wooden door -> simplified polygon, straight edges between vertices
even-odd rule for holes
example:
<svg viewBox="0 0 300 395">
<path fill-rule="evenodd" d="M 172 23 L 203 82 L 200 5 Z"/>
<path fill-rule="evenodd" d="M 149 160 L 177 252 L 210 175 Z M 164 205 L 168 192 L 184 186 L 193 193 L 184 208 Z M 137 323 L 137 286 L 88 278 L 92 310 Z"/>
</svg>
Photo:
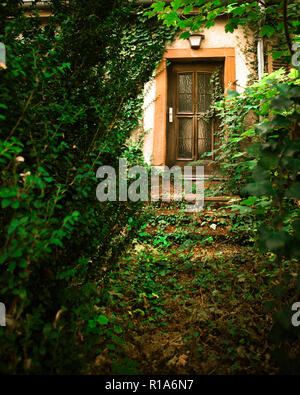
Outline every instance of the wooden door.
<svg viewBox="0 0 300 395">
<path fill-rule="evenodd" d="M 171 166 L 175 164 L 180 165 L 185 165 L 196 160 L 200 159 L 205 152 L 211 152 L 214 145 L 214 121 L 206 122 L 201 119 L 201 114 L 203 114 L 209 109 L 211 102 L 211 93 L 210 80 L 212 73 L 216 70 L 219 65 L 218 63 L 173 63 L 168 69 L 167 132 L 167 165 Z"/>
</svg>

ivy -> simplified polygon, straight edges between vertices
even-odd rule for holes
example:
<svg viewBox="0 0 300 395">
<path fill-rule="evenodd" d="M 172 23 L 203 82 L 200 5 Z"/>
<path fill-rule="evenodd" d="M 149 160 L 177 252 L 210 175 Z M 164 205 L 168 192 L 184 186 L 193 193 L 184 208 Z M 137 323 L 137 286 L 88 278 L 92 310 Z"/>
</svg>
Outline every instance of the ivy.
<svg viewBox="0 0 300 395">
<path fill-rule="evenodd" d="M 139 203 L 99 203 L 95 194 L 97 183 L 95 176 L 98 166 L 108 164 L 117 168 L 119 157 L 124 156 L 132 163 L 143 158 L 139 146 L 133 148 L 128 142 L 131 132 L 141 125 L 144 84 L 150 80 L 163 54 L 166 40 L 172 39 L 174 32 L 154 20 L 148 20 L 135 5 L 124 0 L 111 2 L 95 0 L 65 2 L 53 0 L 51 4 L 53 14 L 44 27 L 38 15 L 28 18 L 24 16 L 21 4 L 9 2 L 0 10 L 15 18 L 1 19 L 0 42 L 5 42 L 7 53 L 7 69 L 0 69 L 0 147 L 1 181 L 0 193 L 2 209 L 1 217 L 0 300 L 6 305 L 8 326 L 0 329 L 0 371 L 15 373 L 69 373 L 82 372 L 89 360 L 104 347 L 108 317 L 99 313 L 106 302 L 103 286 L 107 280 L 106 274 L 115 270 L 119 251 L 124 251 L 139 225 Z"/>
<path fill-rule="evenodd" d="M 210 99 L 210 106 L 208 110 L 203 114 L 202 113 L 199 117 L 207 122 L 216 116 L 216 103 L 217 103 L 222 99 L 223 95 L 223 90 L 221 74 L 221 67 L 218 67 L 212 74 L 209 82 L 211 90 Z"/>
</svg>

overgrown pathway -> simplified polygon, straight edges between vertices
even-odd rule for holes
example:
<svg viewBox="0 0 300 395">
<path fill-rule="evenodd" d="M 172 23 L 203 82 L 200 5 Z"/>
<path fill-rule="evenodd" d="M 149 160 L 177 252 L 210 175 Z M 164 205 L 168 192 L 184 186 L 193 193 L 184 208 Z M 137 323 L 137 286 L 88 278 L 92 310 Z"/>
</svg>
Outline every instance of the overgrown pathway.
<svg viewBox="0 0 300 395">
<path fill-rule="evenodd" d="M 268 342 L 271 320 L 264 307 L 264 301 L 268 300 L 271 283 L 276 284 L 278 272 L 270 256 L 258 256 L 249 239 L 241 229 L 252 225 L 238 223 L 230 210 L 209 208 L 197 215 L 190 215 L 179 209 L 160 208 L 156 210 L 148 208 L 146 221 L 132 247 L 120 261 L 118 270 L 112 277 L 108 294 L 108 306 L 103 312 L 107 318 L 104 351 L 96 358 L 91 367 L 92 373 L 109 374 L 113 373 L 170 374 L 199 374 L 274 373 L 278 370 L 272 361 L 270 347 Z"/>
</svg>

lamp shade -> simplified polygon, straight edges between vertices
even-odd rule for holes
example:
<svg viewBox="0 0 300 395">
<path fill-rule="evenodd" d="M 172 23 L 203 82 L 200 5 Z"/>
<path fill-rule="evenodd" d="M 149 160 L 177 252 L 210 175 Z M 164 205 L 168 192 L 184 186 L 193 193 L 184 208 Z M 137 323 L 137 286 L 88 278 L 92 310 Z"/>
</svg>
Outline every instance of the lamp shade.
<svg viewBox="0 0 300 395">
<path fill-rule="evenodd" d="M 192 49 L 199 49 L 201 44 L 201 40 L 204 39 L 205 36 L 201 34 L 192 34 L 189 38 L 190 45 Z"/>
</svg>

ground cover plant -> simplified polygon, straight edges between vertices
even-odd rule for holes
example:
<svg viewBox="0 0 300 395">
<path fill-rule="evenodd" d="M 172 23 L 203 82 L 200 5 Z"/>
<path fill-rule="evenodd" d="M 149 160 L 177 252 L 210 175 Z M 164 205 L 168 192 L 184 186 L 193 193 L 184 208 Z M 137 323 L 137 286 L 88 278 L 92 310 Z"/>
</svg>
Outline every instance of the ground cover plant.
<svg viewBox="0 0 300 395">
<path fill-rule="evenodd" d="M 272 324 L 272 312 L 266 310 L 265 302 L 273 298 L 272 289 L 278 286 L 282 270 L 293 277 L 300 264 L 295 260 L 283 260 L 281 269 L 271 253 L 261 254 L 254 248 L 251 239 L 241 241 L 240 221 L 227 206 L 222 209 L 212 207 L 197 215 L 188 215 L 182 210 L 167 208 L 154 209 L 147 207 L 144 212 L 145 222 L 126 255 L 120 260 L 118 270 L 111 277 L 107 298 L 108 302 L 104 313 L 108 320 L 106 324 L 109 333 L 103 353 L 90 364 L 91 373 L 156 374 L 277 374 L 281 369 L 273 354 L 275 347 L 271 340 Z M 289 351 L 299 351 L 294 342 L 290 340 Z M 160 237 L 162 228 L 166 238 Z M 180 225 L 183 218 L 185 223 Z"/>
</svg>

